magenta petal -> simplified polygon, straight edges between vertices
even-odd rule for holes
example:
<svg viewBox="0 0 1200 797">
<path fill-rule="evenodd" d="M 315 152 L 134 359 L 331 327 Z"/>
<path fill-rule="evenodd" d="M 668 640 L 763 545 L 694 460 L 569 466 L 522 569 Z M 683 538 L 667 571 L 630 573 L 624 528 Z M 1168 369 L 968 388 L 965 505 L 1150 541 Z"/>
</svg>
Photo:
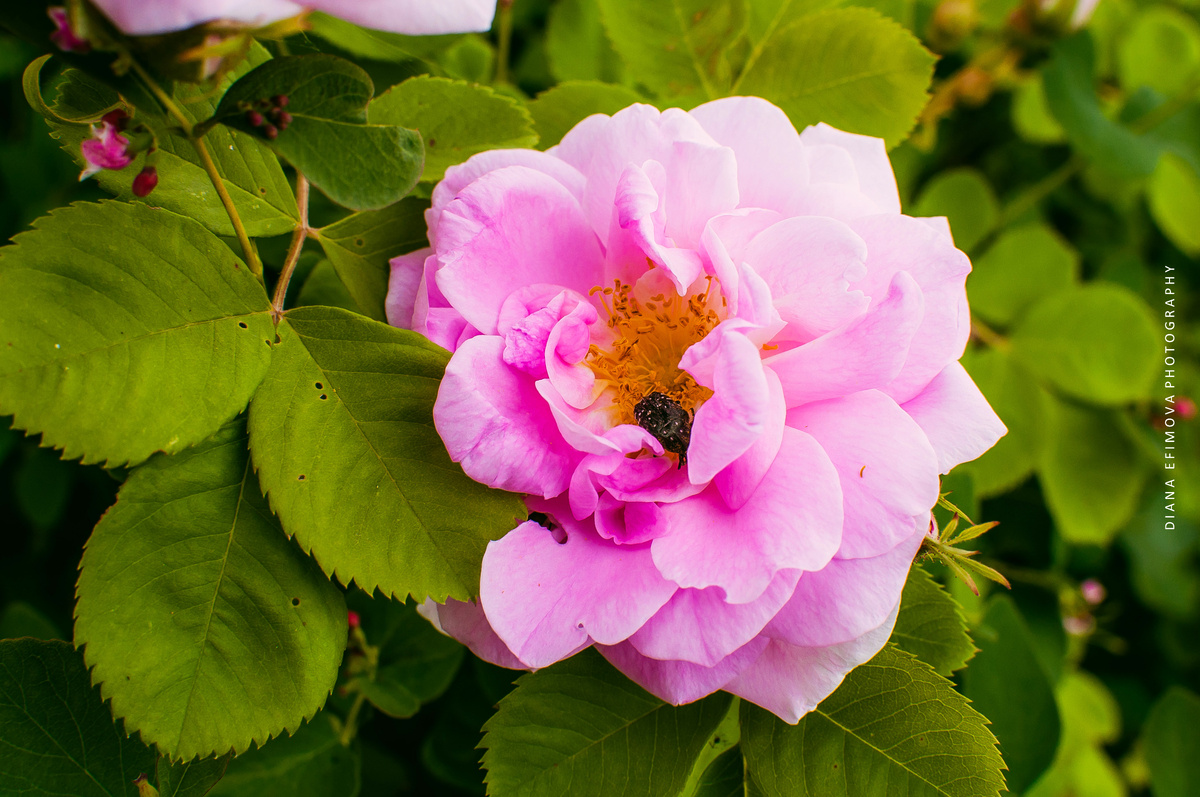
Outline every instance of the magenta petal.
<svg viewBox="0 0 1200 797">
<path fill-rule="evenodd" d="M 707 483 L 720 471 L 747 451 L 767 428 L 770 407 L 768 385 L 758 347 L 743 335 L 736 332 L 730 332 L 721 336 L 713 374 L 713 395 L 696 410 L 688 450 L 688 472 L 690 480 L 697 484 Z"/>
<path fill-rule="evenodd" d="M 657 660 L 641 655 L 628 641 L 615 646 L 596 646 L 597 650 L 611 663 L 628 677 L 659 698 L 674 705 L 680 705 L 698 700 L 717 691 L 753 663 L 767 646 L 770 640 L 760 636 L 752 640 L 740 649 L 711 667 L 675 660 Z"/>
<path fill-rule="evenodd" d="M 601 281 L 603 260 L 598 241 L 586 223 L 576 199 L 559 182 L 543 173 L 526 167 L 512 166 L 488 173 L 467 186 L 442 211 L 437 235 L 436 252 L 443 265 L 437 274 L 437 285 L 449 301 L 473 326 L 485 334 L 496 334 L 499 312 L 506 298 L 518 289 L 540 283 L 559 285 L 585 294 Z"/>
<path fill-rule="evenodd" d="M 889 550 L 916 530 L 928 528 L 929 512 L 937 500 L 939 488 L 937 456 L 922 430 L 911 417 L 884 393 L 871 390 L 832 400 L 810 404 L 788 411 L 787 424 L 810 434 L 818 441 L 837 469 L 844 498 L 845 522 L 839 556 L 850 558 L 875 556 Z"/>
<path fill-rule="evenodd" d="M 493 629 L 518 658 L 535 668 L 546 666 L 567 656 L 591 639 L 607 645 L 621 642 L 643 625 L 677 591 L 675 586 L 660 576 L 646 547 L 619 546 L 599 538 L 593 532 L 570 530 L 564 543 L 557 543 L 551 531 L 533 522 L 526 522 L 488 546 L 483 559 L 479 599 Z"/>
<path fill-rule="evenodd" d="M 794 724 L 836 690 L 850 670 L 870 660 L 886 644 L 895 622 L 897 605 L 889 617 L 878 627 L 849 642 L 823 647 L 798 647 L 773 639 L 757 660 L 734 679 L 725 685 L 725 689 L 772 712 L 788 723 Z"/>
<path fill-rule="evenodd" d="M 803 574 L 790 600 L 766 627 L 764 632 L 767 636 L 801 647 L 818 647 L 843 643 L 854 639 L 880 625 L 898 603 L 913 560 L 926 534 L 925 529 L 914 532 L 894 548 L 879 556 L 857 559 L 834 558 L 822 571 Z"/>
<path fill-rule="evenodd" d="M 417 606 L 417 611 L 442 632 L 465 644 L 476 656 L 495 665 L 511 669 L 525 669 L 529 666 L 518 659 L 497 636 L 488 623 L 483 611 L 475 602 L 462 602 L 449 598 L 445 605 L 440 605 L 428 598 L 423 605 Z"/>
<path fill-rule="evenodd" d="M 580 457 L 559 435 L 553 415 L 538 392 L 533 380 L 507 366 L 502 359 L 504 343 L 500 337 L 480 336 L 465 341 L 455 353 L 447 367 L 434 408 L 435 426 L 453 460 L 462 464 L 464 470 L 472 479 L 496 488 L 551 497 L 563 492 Z"/>
<path fill-rule="evenodd" d="M 768 358 L 764 361 L 779 374 L 788 407 L 794 407 L 810 402 L 833 398 L 868 389 L 884 387 L 892 381 L 903 365 L 924 312 L 923 298 L 916 282 L 903 271 L 895 275 L 884 301 L 876 303 L 862 316 L 806 344 Z"/>
<path fill-rule="evenodd" d="M 952 362 L 919 394 L 902 407 L 924 431 L 937 454 L 940 473 L 947 473 L 958 464 L 975 459 L 988 450 L 1008 431 L 960 363 Z"/>
<path fill-rule="evenodd" d="M 840 148 L 850 156 L 860 191 L 874 203 L 882 213 L 900 214 L 901 208 L 897 186 L 884 141 L 878 138 L 844 132 L 821 122 L 803 131 L 800 138 L 805 147 L 827 146 Z"/>
<path fill-rule="evenodd" d="M 388 323 L 397 327 L 409 329 L 413 328 L 413 317 L 418 294 L 425 271 L 426 260 L 433 253 L 429 247 L 392 258 L 390 262 L 390 277 L 385 307 Z"/>
<path fill-rule="evenodd" d="M 742 604 L 730 604 L 725 601 L 719 589 L 681 589 L 645 624 L 628 641 L 643 655 L 656 659 L 679 660 L 712 667 L 754 639 L 792 595 L 800 575 L 799 571 L 787 570 L 778 573 L 763 594 L 753 601 Z"/>
<path fill-rule="evenodd" d="M 757 488 L 773 463 L 782 443 L 785 424 L 786 409 L 781 385 L 777 375 L 769 368 L 763 368 L 769 390 L 765 429 L 747 451 L 716 475 L 715 483 L 726 505 L 733 511 L 743 506 Z"/>
<path fill-rule="evenodd" d="M 870 300 L 859 290 L 848 290 L 849 283 L 861 279 L 866 273 L 867 245 L 844 223 L 824 217 L 796 217 L 781 221 L 765 230 L 751 241 L 744 253 L 745 260 L 767 283 L 781 316 L 789 325 L 784 332 L 788 339 L 806 342 L 849 322 L 867 309 Z"/>
<path fill-rule="evenodd" d="M 947 365 L 961 357 L 970 333 L 970 317 L 964 283 L 971 267 L 968 258 L 936 229 L 919 220 L 904 216 L 883 215 L 856 220 L 850 226 L 867 242 L 867 277 L 852 285 L 875 299 L 881 295 L 899 272 L 907 272 L 920 287 L 924 300 L 924 314 L 903 367 L 886 391 L 902 404 L 914 397 Z"/>
<path fill-rule="evenodd" d="M 662 506 L 670 530 L 667 536 L 656 538 L 651 545 L 655 563 L 664 576 L 684 588 L 722 587 L 729 603 L 747 603 L 761 596 L 781 569 L 818 570 L 829 562 L 840 544 L 843 520 L 842 497 L 835 468 L 813 437 L 793 429 L 785 429 L 781 450 L 756 491 L 740 509 L 730 511 L 714 486 L 697 496 Z"/>
</svg>

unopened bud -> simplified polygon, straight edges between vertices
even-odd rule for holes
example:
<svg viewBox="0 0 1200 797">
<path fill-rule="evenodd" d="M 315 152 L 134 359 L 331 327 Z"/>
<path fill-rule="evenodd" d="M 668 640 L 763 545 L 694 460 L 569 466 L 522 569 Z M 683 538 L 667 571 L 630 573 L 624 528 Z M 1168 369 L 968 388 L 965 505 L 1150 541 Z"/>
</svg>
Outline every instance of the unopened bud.
<svg viewBox="0 0 1200 797">
<path fill-rule="evenodd" d="M 955 87 L 959 98 L 968 105 L 977 106 L 984 104 L 991 96 L 994 83 L 992 76 L 986 71 L 976 66 L 968 66 L 961 70 L 956 80 Z"/>
<path fill-rule="evenodd" d="M 1080 586 L 1082 596 L 1087 603 L 1094 606 L 1100 604 L 1105 600 L 1107 593 L 1105 587 L 1097 579 L 1089 578 L 1083 582 Z"/>
<path fill-rule="evenodd" d="M 979 14 L 974 0 L 942 0 L 935 9 L 931 19 L 929 33 L 932 43 L 944 50 L 954 49 L 978 26 Z"/>
<path fill-rule="evenodd" d="M 261 113 L 255 110 L 251 110 L 246 113 L 246 120 L 251 126 L 258 127 L 262 126 L 265 121 Z"/>
<path fill-rule="evenodd" d="M 158 176 L 155 166 L 145 166 L 134 179 L 132 186 L 132 191 L 135 196 L 142 198 L 150 194 L 158 184 Z"/>
<path fill-rule="evenodd" d="M 279 132 L 277 126 L 267 123 L 263 129 L 264 135 L 269 139 L 273 140 L 277 138 Z"/>
<path fill-rule="evenodd" d="M 351 629 L 359 628 L 361 624 L 361 620 L 359 614 L 354 611 L 348 611 L 347 620 L 348 618 L 348 624 Z"/>
<path fill-rule="evenodd" d="M 148 777 L 145 773 L 141 773 L 133 782 L 138 790 L 138 797 L 159 797 L 159 793 L 157 789 L 149 783 Z"/>
<path fill-rule="evenodd" d="M 1182 420 L 1189 421 L 1196 417 L 1197 413 L 1197 405 L 1195 401 L 1188 397 L 1181 397 L 1176 400 L 1176 411 Z"/>
<path fill-rule="evenodd" d="M 293 120 L 293 116 L 285 111 L 281 111 L 277 117 L 277 123 L 280 130 L 285 130 L 290 125 Z"/>
<path fill-rule="evenodd" d="M 288 96 L 284 95 L 275 95 L 270 99 L 273 105 L 279 108 L 283 108 L 287 106 L 289 102 Z"/>
<path fill-rule="evenodd" d="M 118 108 L 108 112 L 101 118 L 101 122 L 112 125 L 118 132 L 124 131 L 130 118 L 128 113 L 123 109 Z"/>
</svg>

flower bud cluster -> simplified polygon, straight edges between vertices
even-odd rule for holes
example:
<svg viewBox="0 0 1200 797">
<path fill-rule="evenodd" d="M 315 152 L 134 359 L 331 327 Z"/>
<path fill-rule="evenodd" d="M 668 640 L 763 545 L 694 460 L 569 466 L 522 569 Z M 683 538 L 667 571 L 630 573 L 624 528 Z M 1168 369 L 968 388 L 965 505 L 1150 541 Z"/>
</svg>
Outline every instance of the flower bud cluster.
<svg viewBox="0 0 1200 797">
<path fill-rule="evenodd" d="M 256 128 L 262 128 L 263 134 L 269 139 L 273 140 L 290 125 L 293 119 L 291 114 L 284 110 L 290 101 L 286 95 L 275 95 L 267 99 L 259 99 L 252 103 L 248 102 L 239 103 L 239 109 L 244 111 L 247 123 Z"/>
</svg>

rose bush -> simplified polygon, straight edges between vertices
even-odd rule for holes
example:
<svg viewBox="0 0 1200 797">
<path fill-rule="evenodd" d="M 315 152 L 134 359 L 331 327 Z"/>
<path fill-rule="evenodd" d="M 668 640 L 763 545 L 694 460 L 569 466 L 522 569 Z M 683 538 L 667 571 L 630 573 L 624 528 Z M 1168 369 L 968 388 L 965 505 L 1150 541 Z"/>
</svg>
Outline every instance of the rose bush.
<svg viewBox="0 0 1200 797">
<path fill-rule="evenodd" d="M 413 35 L 439 34 L 469 31 L 485 31 L 490 27 L 495 8 L 493 0 L 439 0 L 435 3 L 416 0 L 308 0 L 298 3 L 287 0 L 158 0 L 148 3 L 141 0 L 92 0 L 120 30 L 131 35 L 152 35 L 181 30 L 206 22 L 220 21 L 251 26 L 261 26 L 311 10 L 317 10 L 369 28 Z"/>
<path fill-rule="evenodd" d="M 529 519 L 486 550 L 479 603 L 427 604 L 428 615 L 484 658 L 511 667 L 542 668 L 591 645 L 647 690 L 677 705 L 725 688 L 794 722 L 830 693 L 850 669 L 874 656 L 890 635 L 907 571 L 928 529 L 941 473 L 986 451 L 1006 431 L 958 361 L 970 332 L 964 283 L 970 262 L 953 244 L 945 220 L 904 217 L 883 142 L 818 125 L 798 134 L 781 110 L 758 98 L 729 98 L 686 112 L 635 105 L 611 117 L 592 115 L 549 151 L 492 150 L 448 171 L 427 213 L 430 248 L 394 259 L 387 309 L 391 323 L 416 330 L 453 352 L 434 410 L 435 423 L 453 458 L 478 482 L 528 495 Z"/>
</svg>

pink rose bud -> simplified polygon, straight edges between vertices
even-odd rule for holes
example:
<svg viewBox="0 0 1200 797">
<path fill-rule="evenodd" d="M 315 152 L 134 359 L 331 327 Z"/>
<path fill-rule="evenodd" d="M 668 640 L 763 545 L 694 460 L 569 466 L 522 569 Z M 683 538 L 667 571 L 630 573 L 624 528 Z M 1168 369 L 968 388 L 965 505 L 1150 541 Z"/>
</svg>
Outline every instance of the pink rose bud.
<svg viewBox="0 0 1200 797">
<path fill-rule="evenodd" d="M 155 166 L 145 166 L 134 179 L 132 186 L 132 191 L 134 195 L 140 198 L 144 197 L 150 194 L 158 184 L 158 176 Z"/>
<path fill-rule="evenodd" d="M 1097 579 L 1087 579 L 1080 586 L 1081 593 L 1085 601 L 1089 604 L 1094 606 L 1103 602 L 1107 595 L 1105 587 Z"/>
<path fill-rule="evenodd" d="M 284 130 L 291 124 L 293 117 L 285 111 L 279 113 L 276 120 L 280 130 Z"/>
<path fill-rule="evenodd" d="M 289 103 L 289 98 L 285 95 L 274 95 L 271 99 L 272 104 L 279 108 L 285 108 Z"/>
<path fill-rule="evenodd" d="M 90 51 L 92 45 L 87 40 L 78 36 L 71 25 L 70 16 L 66 9 L 61 6 L 47 7 L 47 13 L 57 29 L 50 34 L 50 39 L 64 52 L 86 53 Z"/>
<path fill-rule="evenodd" d="M 105 114 L 101 119 L 102 124 L 109 124 L 119 132 L 123 132 L 126 128 L 130 117 L 128 113 L 123 109 L 117 108 Z"/>
<path fill-rule="evenodd" d="M 264 134 L 268 139 L 273 140 L 277 138 L 279 130 L 275 125 L 269 123 L 264 126 L 263 131 Z"/>
<path fill-rule="evenodd" d="M 1196 417 L 1197 413 L 1197 405 L 1195 401 L 1188 397 L 1179 397 L 1176 401 L 1176 411 L 1182 420 L 1189 421 Z"/>
<path fill-rule="evenodd" d="M 255 127 L 259 127 L 263 125 L 265 121 L 261 113 L 255 110 L 251 110 L 246 113 L 246 119 L 249 124 Z"/>
<path fill-rule="evenodd" d="M 100 124 L 91 126 L 91 137 L 81 143 L 81 151 L 87 165 L 80 175 L 80 181 L 103 169 L 118 170 L 123 168 L 131 162 L 132 158 L 128 152 L 129 140 L 119 131 L 118 122 L 123 128 L 127 115 L 123 118 L 114 115 L 124 111 L 114 111 L 105 115 Z"/>
<path fill-rule="evenodd" d="M 1062 623 L 1065 631 L 1074 636 L 1085 636 L 1094 631 L 1096 625 L 1094 617 L 1088 613 L 1083 615 L 1063 617 Z"/>
<path fill-rule="evenodd" d="M 349 626 L 352 630 L 361 627 L 361 620 L 359 614 L 354 611 L 348 611 L 348 615 L 347 617 Z"/>
</svg>

